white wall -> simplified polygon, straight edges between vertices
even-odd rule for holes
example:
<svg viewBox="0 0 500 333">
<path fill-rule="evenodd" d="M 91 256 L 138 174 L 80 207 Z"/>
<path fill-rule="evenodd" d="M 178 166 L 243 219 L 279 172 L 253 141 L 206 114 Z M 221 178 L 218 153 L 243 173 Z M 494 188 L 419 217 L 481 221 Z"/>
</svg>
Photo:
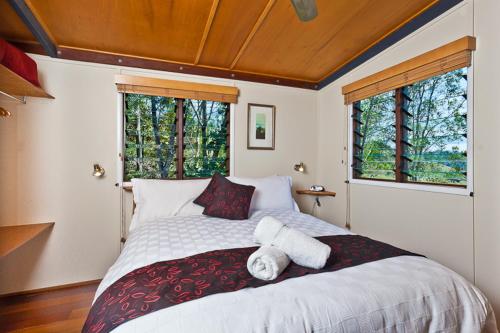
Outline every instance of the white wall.
<svg viewBox="0 0 500 333">
<path fill-rule="evenodd" d="M 316 92 L 306 90 L 243 82 L 207 78 L 61 60 L 33 55 L 38 64 L 44 88 L 54 96 L 54 100 L 29 98 L 26 105 L 12 103 L 2 99 L 0 104 L 13 113 L 13 117 L 0 121 L 0 225 L 6 225 L 56 221 L 52 231 L 25 245 L 0 261 L 0 294 L 101 278 L 119 254 L 120 224 L 120 189 L 114 186 L 117 179 L 117 96 L 113 75 L 120 73 L 171 78 L 237 86 L 240 90 L 240 98 L 234 113 L 235 138 L 234 174 L 239 176 L 292 175 L 296 186 L 301 187 L 313 183 L 316 158 L 315 142 Z M 246 149 L 246 131 L 247 105 L 250 102 L 276 105 L 276 151 L 250 151 Z M 93 162 L 100 162 L 106 168 L 106 176 L 101 180 L 91 176 Z M 293 172 L 293 163 L 305 162 L 309 171 L 304 175 Z M 297 198 L 301 204 L 308 205 L 307 198 Z"/>
<path fill-rule="evenodd" d="M 325 219 L 340 225 L 351 215 L 352 230 L 426 255 L 450 267 L 480 286 L 500 314 L 500 181 L 496 175 L 500 168 L 499 141 L 497 134 L 500 123 L 498 103 L 500 68 L 499 0 L 468 0 L 319 92 L 250 83 L 57 60 L 34 55 L 41 71 L 43 84 L 56 100 L 32 99 L 24 106 L 2 101 L 1 105 L 14 112 L 13 118 L 0 120 L 0 225 L 40 222 L 54 220 L 56 224 L 54 230 L 18 250 L 0 261 L 0 293 L 37 288 L 100 278 L 119 253 L 120 190 L 114 186 L 116 179 L 116 95 L 113 78 L 117 72 L 232 85 L 240 87 L 241 95 L 235 110 L 235 174 L 239 176 L 260 176 L 278 173 L 292 175 L 297 188 L 316 182 L 338 192 L 337 198 L 323 198 L 319 214 Z M 478 49 L 474 54 L 474 168 L 475 197 L 359 185 L 350 185 L 350 195 L 345 182 L 347 178 L 347 113 L 341 93 L 341 86 L 459 38 L 466 35 L 477 35 Z M 276 151 L 251 151 L 246 149 L 246 109 L 249 102 L 272 104 L 277 106 Z M 97 161 L 104 165 L 108 174 L 103 180 L 90 177 L 92 164 Z M 302 175 L 293 172 L 292 165 L 300 161 L 305 162 L 309 173 Z M 310 210 L 310 197 L 299 199 L 304 210 Z"/>
<path fill-rule="evenodd" d="M 474 211 L 475 282 L 489 298 L 495 308 L 498 322 L 500 328 L 500 181 L 498 174 L 500 167 L 500 156 L 499 152 L 500 140 L 498 135 L 500 126 L 500 110 L 499 106 L 500 86 L 499 82 L 500 74 L 500 22 L 499 18 L 500 8 L 500 0 L 476 0 L 474 8 L 474 26 L 475 32 L 478 37 L 478 49 L 474 57 L 475 73 L 474 99 L 475 113 L 474 119 L 475 125 L 475 131 L 474 135 L 475 143 L 475 167 L 474 182 L 475 186 Z"/>
<path fill-rule="evenodd" d="M 119 253 L 119 244 L 116 240 L 119 230 L 118 217 L 119 201 L 118 190 L 113 186 L 115 178 L 114 162 L 116 153 L 115 87 L 105 82 L 112 82 L 115 69 L 103 67 L 96 68 L 49 60 L 41 57 L 37 58 L 43 77 L 42 81 L 47 90 L 56 96 L 56 100 L 40 99 L 29 99 L 26 105 L 8 103 L 2 104 L 13 113 L 13 118 L 0 119 L 0 133 L 8 132 L 0 143 L 0 151 L 9 150 L 8 154 L 0 154 L 0 192 L 2 197 L 12 197 L 9 201 L 0 203 L 1 224 L 5 225 L 56 221 L 52 231 L 25 245 L 0 261 L 0 293 L 51 286 L 99 278 Z M 93 161 L 98 161 L 107 167 L 107 175 L 103 180 L 94 179 L 91 175 Z"/>
<path fill-rule="evenodd" d="M 499 20 L 496 16 L 500 11 L 500 0 L 468 0 L 453 9 L 343 77 L 320 91 L 318 98 L 318 146 L 317 183 L 323 183 L 339 192 L 336 198 L 325 203 L 319 212 L 320 216 L 342 226 L 349 215 L 353 231 L 391 243 L 426 255 L 450 267 L 471 281 L 475 281 L 490 299 L 499 314 L 500 308 L 500 234 L 500 181 L 495 176 L 500 166 L 500 158 L 497 152 L 500 141 L 496 135 L 500 121 L 498 102 L 500 67 L 498 61 L 500 54 Z M 344 181 L 347 177 L 347 155 L 345 149 L 347 138 L 347 109 L 344 105 L 340 87 L 466 35 L 477 35 L 478 46 L 473 58 L 474 74 L 474 167 L 475 197 L 355 184 L 350 184 L 350 196 Z M 348 199 L 350 199 L 350 210 L 346 211 Z"/>
</svg>

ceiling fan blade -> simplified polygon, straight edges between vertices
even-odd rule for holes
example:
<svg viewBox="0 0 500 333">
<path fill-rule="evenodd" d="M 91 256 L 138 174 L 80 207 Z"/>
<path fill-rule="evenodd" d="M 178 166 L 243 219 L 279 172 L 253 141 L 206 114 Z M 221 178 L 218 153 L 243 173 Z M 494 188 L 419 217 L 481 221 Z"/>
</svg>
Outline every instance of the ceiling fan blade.
<svg viewBox="0 0 500 333">
<path fill-rule="evenodd" d="M 317 15 L 318 14 L 317 10 L 316 1 L 314 0 L 291 0 L 292 3 L 296 12 L 296 13 L 300 20 L 305 22 L 314 19 Z"/>
</svg>

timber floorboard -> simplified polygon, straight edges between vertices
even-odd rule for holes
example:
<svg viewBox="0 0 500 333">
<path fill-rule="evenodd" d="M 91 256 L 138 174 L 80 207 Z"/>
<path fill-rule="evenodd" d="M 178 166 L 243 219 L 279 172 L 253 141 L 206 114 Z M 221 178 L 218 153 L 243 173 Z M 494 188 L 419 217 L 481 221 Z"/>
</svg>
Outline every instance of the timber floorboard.
<svg viewBox="0 0 500 333">
<path fill-rule="evenodd" d="M 54 333 L 63 332 L 67 333 L 80 332 L 86 319 L 88 313 L 96 290 L 98 286 L 98 282 L 79 286 L 66 287 L 59 289 L 42 291 L 20 295 L 6 296 L 0 297 L 0 332 L 47 332 Z"/>
</svg>

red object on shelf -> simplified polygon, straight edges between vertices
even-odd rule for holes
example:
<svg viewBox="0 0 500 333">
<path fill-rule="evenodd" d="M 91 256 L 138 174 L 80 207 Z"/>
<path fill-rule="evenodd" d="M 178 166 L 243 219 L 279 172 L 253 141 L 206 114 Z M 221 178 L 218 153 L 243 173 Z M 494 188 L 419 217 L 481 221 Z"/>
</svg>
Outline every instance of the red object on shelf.
<svg viewBox="0 0 500 333">
<path fill-rule="evenodd" d="M 4 40 L 0 38 L 0 63 L 33 84 L 40 87 L 38 76 L 37 65 L 35 61 L 28 56 L 23 52 Z"/>
</svg>

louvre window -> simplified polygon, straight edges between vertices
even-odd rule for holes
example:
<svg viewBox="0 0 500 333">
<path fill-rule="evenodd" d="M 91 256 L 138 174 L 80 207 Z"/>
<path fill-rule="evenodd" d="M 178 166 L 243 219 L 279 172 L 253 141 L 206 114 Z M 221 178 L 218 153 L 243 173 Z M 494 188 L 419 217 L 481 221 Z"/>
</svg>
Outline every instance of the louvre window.
<svg viewBox="0 0 500 333">
<path fill-rule="evenodd" d="M 208 177 L 212 176 L 214 172 L 218 172 L 222 174 L 227 174 L 228 168 L 228 134 L 227 130 L 229 110 L 229 104 L 219 102 L 189 99 L 185 99 L 183 104 L 185 121 L 184 122 L 184 176 L 189 178 Z"/>
<path fill-rule="evenodd" d="M 354 131 L 353 154 L 353 174 L 358 178 L 395 180 L 395 160 L 394 158 L 396 149 L 395 142 L 395 128 L 392 126 L 395 122 L 395 114 L 394 116 L 395 102 L 393 96 L 393 91 L 368 98 L 353 104 L 353 127 Z"/>
<path fill-rule="evenodd" d="M 423 183 L 433 183 L 459 185 L 465 186 L 467 182 L 467 70 L 464 68 L 425 80 L 408 87 L 405 94 L 408 113 L 404 118 L 409 130 L 405 133 L 410 144 L 404 146 L 404 153 L 407 157 L 403 172 L 407 175 L 409 181 Z"/>
<path fill-rule="evenodd" d="M 467 183 L 467 68 L 464 67 L 401 87 L 391 91 L 353 102 L 352 122 L 353 134 L 353 156 L 352 170 L 353 178 L 383 180 L 407 183 L 419 183 L 460 186 L 465 187 Z"/>
<path fill-rule="evenodd" d="M 202 178 L 209 177 L 216 172 L 227 175 L 229 171 L 229 104 L 224 102 L 147 95 L 142 94 L 124 93 L 124 181 L 128 181 L 133 178 L 170 179 Z"/>
</svg>

